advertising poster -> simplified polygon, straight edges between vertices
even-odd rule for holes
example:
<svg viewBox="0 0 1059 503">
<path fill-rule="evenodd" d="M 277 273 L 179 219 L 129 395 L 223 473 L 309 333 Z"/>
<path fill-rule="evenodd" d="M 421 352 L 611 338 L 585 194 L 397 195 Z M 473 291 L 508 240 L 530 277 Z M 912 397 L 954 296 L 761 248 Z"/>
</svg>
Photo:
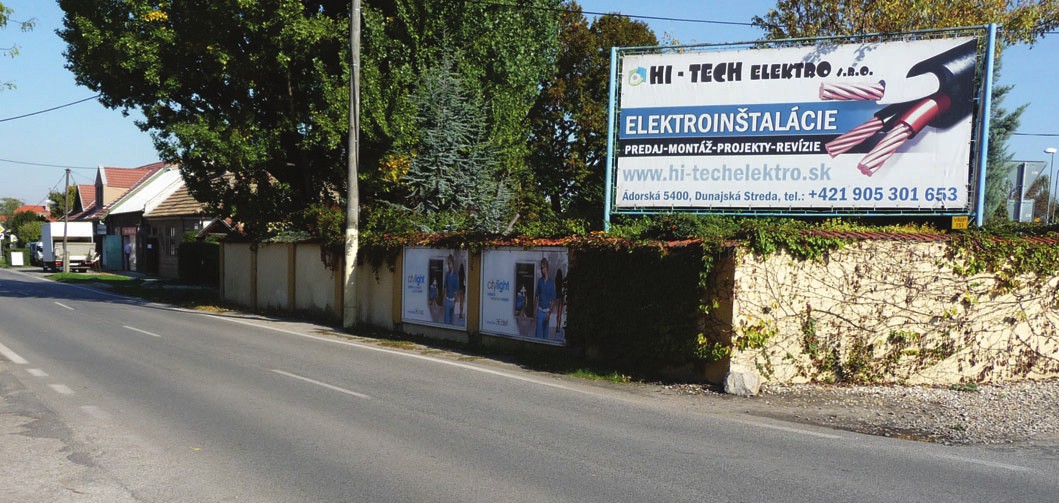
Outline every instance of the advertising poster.
<svg viewBox="0 0 1059 503">
<path fill-rule="evenodd" d="M 654 208 L 928 210 L 966 209 L 969 205 L 972 115 L 977 89 L 974 85 L 978 43 L 976 38 L 946 39 L 770 49 L 696 51 L 623 55 L 620 71 L 620 112 L 616 122 L 617 140 L 614 180 L 615 209 Z"/>
<path fill-rule="evenodd" d="M 484 250 L 482 257 L 482 284 L 481 331 L 488 334 L 506 336 L 557 345 L 565 345 L 566 307 L 566 280 L 569 270 L 567 249 L 563 248 L 545 248 L 529 250 L 519 248 Z"/>
<path fill-rule="evenodd" d="M 466 250 L 423 248 L 405 248 L 403 257 L 404 265 L 403 270 L 402 321 L 448 328 L 466 329 L 466 285 L 468 269 L 468 254 Z"/>
</svg>

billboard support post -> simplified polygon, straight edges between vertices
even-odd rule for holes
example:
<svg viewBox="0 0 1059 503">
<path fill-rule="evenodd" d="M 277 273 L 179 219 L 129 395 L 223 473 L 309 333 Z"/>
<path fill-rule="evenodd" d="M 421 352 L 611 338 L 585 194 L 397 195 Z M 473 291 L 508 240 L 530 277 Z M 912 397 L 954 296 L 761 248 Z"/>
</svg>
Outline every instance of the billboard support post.
<svg viewBox="0 0 1059 503">
<path fill-rule="evenodd" d="M 608 113 L 608 134 L 605 173 L 604 216 L 604 231 L 609 232 L 610 227 L 612 188 L 613 181 L 612 176 L 612 172 L 614 164 L 614 147 L 616 112 L 616 102 L 618 81 L 617 77 L 618 55 L 618 47 L 611 47 L 610 70 L 610 81 Z"/>
<path fill-rule="evenodd" d="M 996 24 L 988 24 L 987 43 L 982 95 L 983 95 L 980 131 L 979 154 L 979 160 L 978 197 L 976 198 L 975 219 L 976 226 L 980 227 L 984 225 L 986 180 L 988 165 L 989 138 L 991 114 L 991 97 L 992 91 L 995 48 Z"/>
</svg>

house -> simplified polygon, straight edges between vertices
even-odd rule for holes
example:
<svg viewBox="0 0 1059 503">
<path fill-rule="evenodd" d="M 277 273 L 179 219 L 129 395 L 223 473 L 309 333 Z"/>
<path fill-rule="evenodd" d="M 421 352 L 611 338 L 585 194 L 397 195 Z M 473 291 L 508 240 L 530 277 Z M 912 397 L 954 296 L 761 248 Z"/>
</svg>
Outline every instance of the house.
<svg viewBox="0 0 1059 503">
<path fill-rule="evenodd" d="M 98 168 L 94 184 L 90 185 L 77 185 L 77 197 L 73 199 L 74 207 L 69 217 L 71 220 L 93 222 L 97 231 L 97 251 L 102 257 L 104 270 L 128 270 L 123 251 L 124 244 L 119 236 L 116 241 L 106 239 L 106 227 L 101 223 L 112 205 L 131 190 L 141 184 L 164 167 L 164 163 L 158 162 L 135 168 L 123 168 L 102 166 Z M 123 238 L 131 244 L 134 238 Z"/>
<path fill-rule="evenodd" d="M 214 220 L 205 216 L 202 205 L 193 199 L 188 191 L 178 167 L 171 165 L 165 165 L 141 180 L 105 209 L 103 219 L 106 229 L 103 263 L 107 263 L 107 250 L 120 251 L 121 265 L 124 269 L 166 277 L 179 277 L 179 246 L 186 232 L 201 230 Z"/>
</svg>

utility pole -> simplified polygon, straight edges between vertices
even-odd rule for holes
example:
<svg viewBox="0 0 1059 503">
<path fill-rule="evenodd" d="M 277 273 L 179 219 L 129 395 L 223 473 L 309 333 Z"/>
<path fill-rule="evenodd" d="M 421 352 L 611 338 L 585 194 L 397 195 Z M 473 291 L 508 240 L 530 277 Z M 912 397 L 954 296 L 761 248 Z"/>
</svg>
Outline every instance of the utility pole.
<svg viewBox="0 0 1059 503">
<path fill-rule="evenodd" d="M 63 219 L 64 223 L 63 232 L 63 273 L 70 273 L 68 246 L 68 238 L 67 234 L 68 226 L 68 218 L 70 210 L 69 205 L 69 182 L 71 170 L 72 169 L 68 168 L 65 171 L 64 205 L 64 212 Z"/>
<path fill-rule="evenodd" d="M 348 183 L 345 238 L 344 280 L 343 301 L 343 328 L 351 328 L 356 325 L 358 312 L 356 274 L 356 264 L 359 242 L 359 192 L 358 185 L 359 151 L 360 61 L 361 0 L 352 0 L 350 26 L 351 75 L 350 82 L 348 153 Z"/>
</svg>

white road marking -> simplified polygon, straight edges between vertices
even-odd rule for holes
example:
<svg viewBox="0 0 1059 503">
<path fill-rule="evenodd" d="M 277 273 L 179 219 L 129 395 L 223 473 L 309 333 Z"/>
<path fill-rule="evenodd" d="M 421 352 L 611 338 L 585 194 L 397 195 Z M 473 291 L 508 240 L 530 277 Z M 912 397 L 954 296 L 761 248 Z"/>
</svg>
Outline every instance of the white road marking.
<svg viewBox="0 0 1059 503">
<path fill-rule="evenodd" d="M 274 369 L 271 371 L 277 374 L 301 380 L 313 384 L 329 389 L 343 393 L 360 398 L 370 399 L 371 398 L 367 395 L 339 387 L 305 377 Z"/>
<path fill-rule="evenodd" d="M 21 365 L 28 364 L 28 361 L 24 359 L 16 353 L 0 343 L 0 355 L 2 355 L 6 358 L 13 363 Z"/>
<path fill-rule="evenodd" d="M 81 406 L 81 408 L 85 413 L 94 418 L 98 420 L 102 420 L 106 421 L 111 419 L 111 415 L 104 410 L 96 406 Z"/>
<path fill-rule="evenodd" d="M 57 305 L 71 311 L 75 310 L 74 308 L 66 305 L 59 302 L 53 302 Z"/>
<path fill-rule="evenodd" d="M 70 395 L 75 394 L 73 390 L 67 386 L 62 384 L 49 384 L 49 386 L 55 391 L 60 394 L 66 395 Z"/>
<path fill-rule="evenodd" d="M 586 390 L 538 380 L 494 370 L 412 353 L 402 352 L 349 341 L 344 341 L 301 333 L 289 330 L 261 325 L 242 320 L 208 314 L 200 314 L 200 315 L 230 322 L 288 334 L 310 339 L 368 350 L 440 364 L 506 378 L 588 395 L 602 398 L 603 395 Z"/>
<path fill-rule="evenodd" d="M 123 328 L 151 336 L 159 338 L 161 337 L 160 335 L 156 334 L 146 331 L 129 326 L 123 326 Z"/>
<path fill-rule="evenodd" d="M 1033 471 L 1032 469 L 1015 465 L 1011 465 L 995 462 L 962 457 L 953 455 L 939 454 L 934 454 L 936 457 L 952 461 L 981 465 L 994 468 L 1004 469 L 1010 471 Z"/>
<path fill-rule="evenodd" d="M 839 439 L 843 438 L 842 436 L 815 432 L 806 430 L 762 423 L 750 421 L 746 421 L 745 423 L 753 426 L 793 433 L 808 435 L 822 438 L 835 439 Z"/>
<path fill-rule="evenodd" d="M 27 372 L 31 375 L 35 377 L 48 377 L 48 374 L 44 371 L 40 369 L 27 369 Z"/>
</svg>

